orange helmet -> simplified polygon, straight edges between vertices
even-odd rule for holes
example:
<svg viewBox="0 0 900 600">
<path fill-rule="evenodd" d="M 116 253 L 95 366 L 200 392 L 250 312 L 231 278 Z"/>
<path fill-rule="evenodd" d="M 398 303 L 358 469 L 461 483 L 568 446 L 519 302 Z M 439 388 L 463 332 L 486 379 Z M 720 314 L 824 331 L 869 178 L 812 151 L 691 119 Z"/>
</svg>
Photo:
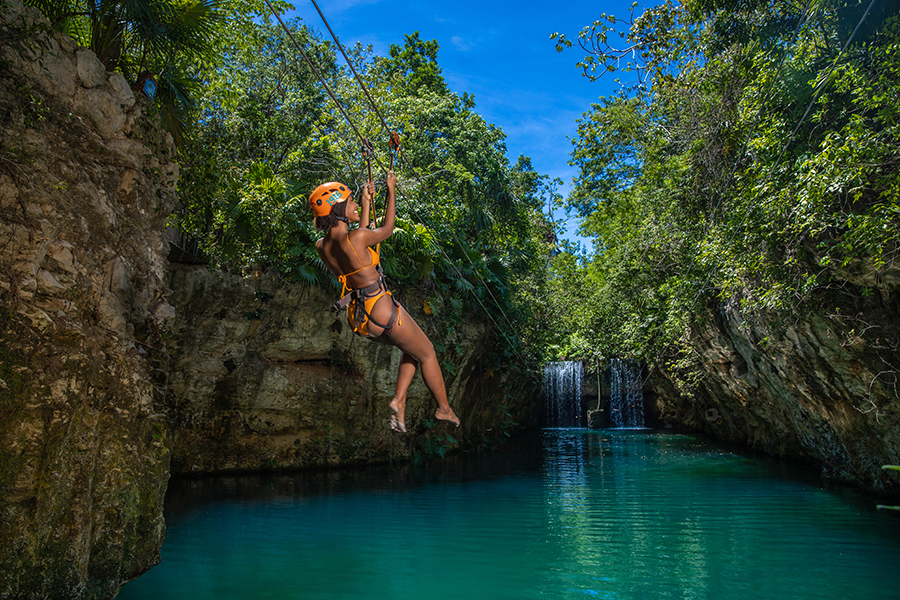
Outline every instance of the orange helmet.
<svg viewBox="0 0 900 600">
<path fill-rule="evenodd" d="M 333 205 L 343 202 L 350 198 L 351 194 L 349 187 L 339 182 L 328 182 L 317 187 L 309 197 L 309 203 L 316 217 L 326 216 L 330 214 Z"/>
</svg>

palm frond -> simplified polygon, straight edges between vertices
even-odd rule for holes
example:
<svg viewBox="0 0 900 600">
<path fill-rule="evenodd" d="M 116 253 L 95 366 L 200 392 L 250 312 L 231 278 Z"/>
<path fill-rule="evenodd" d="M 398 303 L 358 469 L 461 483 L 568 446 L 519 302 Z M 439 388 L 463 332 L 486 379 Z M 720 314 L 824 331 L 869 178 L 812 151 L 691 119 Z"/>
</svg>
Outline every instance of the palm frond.
<svg viewBox="0 0 900 600">
<path fill-rule="evenodd" d="M 461 293 L 470 293 L 475 291 L 475 286 L 471 282 L 464 278 L 456 278 L 453 282 L 454 287 Z"/>
<path fill-rule="evenodd" d="M 493 226 L 493 219 L 491 215 L 480 206 L 475 209 L 474 221 L 476 232 L 489 231 Z"/>
<path fill-rule="evenodd" d="M 193 53 L 202 58 L 208 58 L 217 50 L 209 44 L 215 30 L 225 18 L 225 2 L 221 0 L 197 0 L 192 3 L 178 7 L 174 12 L 174 21 L 170 24 L 167 34 L 172 44 Z"/>
<path fill-rule="evenodd" d="M 310 265 L 303 265 L 294 271 L 300 282 L 306 285 L 316 285 L 320 282 L 321 274 L 320 270 Z"/>
<path fill-rule="evenodd" d="M 176 62 L 166 65 L 157 77 L 157 96 L 161 119 L 166 128 L 172 135 L 176 144 L 180 144 L 192 120 L 198 82 L 187 71 L 187 67 L 182 63 Z"/>
</svg>

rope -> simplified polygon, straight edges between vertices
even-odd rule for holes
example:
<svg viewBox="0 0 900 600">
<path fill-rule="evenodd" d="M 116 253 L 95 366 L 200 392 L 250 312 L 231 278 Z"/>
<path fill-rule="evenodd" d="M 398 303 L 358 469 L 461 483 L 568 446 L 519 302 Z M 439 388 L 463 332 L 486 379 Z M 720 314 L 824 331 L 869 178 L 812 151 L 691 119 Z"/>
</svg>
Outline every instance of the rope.
<svg viewBox="0 0 900 600">
<path fill-rule="evenodd" d="M 393 133 L 387 124 L 378 107 L 368 90 L 365 84 L 353 65 L 338 38 L 330 26 L 326 18 L 315 0 L 311 0 L 332 38 L 340 51 L 375 113 L 379 119 L 385 132 L 389 134 Z M 379 161 L 378 165 L 383 167 Z M 377 155 L 376 162 L 378 162 Z"/>
<path fill-rule="evenodd" d="M 370 103 L 376 114 L 379 118 L 385 130 L 389 132 L 390 130 L 363 82 L 346 53 L 342 45 L 335 34 L 315 0 L 311 0 L 327 29 L 354 75 L 360 86 Z"/>
<path fill-rule="evenodd" d="M 264 0 L 269 9 L 281 25 L 297 49 L 309 65 L 311 69 L 328 94 L 335 105 L 347 121 L 357 136 L 361 141 L 365 140 L 348 115 L 339 101 L 326 83 L 313 62 L 307 54 L 298 43 L 293 35 L 272 6 L 269 0 Z"/>
</svg>

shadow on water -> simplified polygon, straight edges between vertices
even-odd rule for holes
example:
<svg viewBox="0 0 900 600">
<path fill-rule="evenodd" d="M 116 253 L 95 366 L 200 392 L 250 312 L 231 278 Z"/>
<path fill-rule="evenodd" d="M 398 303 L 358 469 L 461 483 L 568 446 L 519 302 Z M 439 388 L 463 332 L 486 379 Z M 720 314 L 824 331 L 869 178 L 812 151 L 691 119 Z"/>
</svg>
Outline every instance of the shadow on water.
<svg viewBox="0 0 900 600">
<path fill-rule="evenodd" d="M 204 504 L 228 500 L 244 503 L 286 502 L 293 499 L 326 497 L 352 493 L 403 493 L 429 485 L 456 484 L 541 474 L 564 463 L 570 466 L 590 464 L 598 460 L 646 462 L 651 453 L 656 464 L 655 476 L 679 481 L 688 477 L 696 483 L 705 480 L 722 482 L 743 480 L 804 486 L 840 497 L 863 510 L 871 510 L 878 502 L 852 486 L 823 482 L 813 470 L 801 464 L 775 458 L 703 437 L 649 428 L 616 428 L 599 430 L 583 428 L 546 428 L 520 433 L 494 452 L 457 454 L 423 465 L 375 466 L 248 475 L 174 478 L 170 481 L 165 502 L 166 523 L 176 522 L 183 515 L 203 508 Z"/>
<path fill-rule="evenodd" d="M 540 430 L 531 430 L 514 437 L 493 452 L 453 454 L 442 460 L 419 465 L 408 464 L 400 466 L 379 465 L 334 469 L 322 469 L 237 476 L 182 477 L 174 478 L 169 482 L 165 503 L 166 522 L 179 518 L 184 513 L 201 509 L 204 504 L 227 499 L 245 503 L 274 501 L 283 501 L 293 498 L 324 497 L 358 492 L 381 493 L 402 493 L 428 485 L 487 480 L 539 472 L 543 456 Z"/>
</svg>

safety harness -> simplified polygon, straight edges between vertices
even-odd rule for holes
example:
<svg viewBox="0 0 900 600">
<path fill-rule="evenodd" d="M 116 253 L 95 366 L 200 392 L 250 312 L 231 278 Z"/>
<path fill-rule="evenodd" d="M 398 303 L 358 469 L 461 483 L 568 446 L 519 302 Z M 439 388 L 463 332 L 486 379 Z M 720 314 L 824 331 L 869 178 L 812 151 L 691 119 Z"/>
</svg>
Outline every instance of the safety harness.
<svg viewBox="0 0 900 600">
<path fill-rule="evenodd" d="M 381 266 L 379 252 L 369 249 L 373 256 L 372 264 L 361 267 L 349 273 L 339 275 L 338 279 L 342 286 L 341 298 L 333 306 L 333 310 L 339 312 L 349 306 L 352 301 L 355 307 L 353 318 L 350 324 L 353 331 L 359 333 L 360 328 L 369 322 L 378 327 L 382 328 L 384 333 L 391 334 L 393 327 L 400 324 L 399 311 L 400 304 L 387 288 L 384 282 L 383 270 Z M 389 295 L 393 304 L 391 316 L 387 324 L 378 323 L 371 315 L 368 305 L 370 299 L 377 298 L 385 294 Z M 377 281 L 363 288 L 352 289 L 347 286 L 347 278 L 373 265 L 379 275 Z M 359 263 L 362 263 L 355 249 L 350 241 L 348 232 L 347 240 Z"/>
</svg>

